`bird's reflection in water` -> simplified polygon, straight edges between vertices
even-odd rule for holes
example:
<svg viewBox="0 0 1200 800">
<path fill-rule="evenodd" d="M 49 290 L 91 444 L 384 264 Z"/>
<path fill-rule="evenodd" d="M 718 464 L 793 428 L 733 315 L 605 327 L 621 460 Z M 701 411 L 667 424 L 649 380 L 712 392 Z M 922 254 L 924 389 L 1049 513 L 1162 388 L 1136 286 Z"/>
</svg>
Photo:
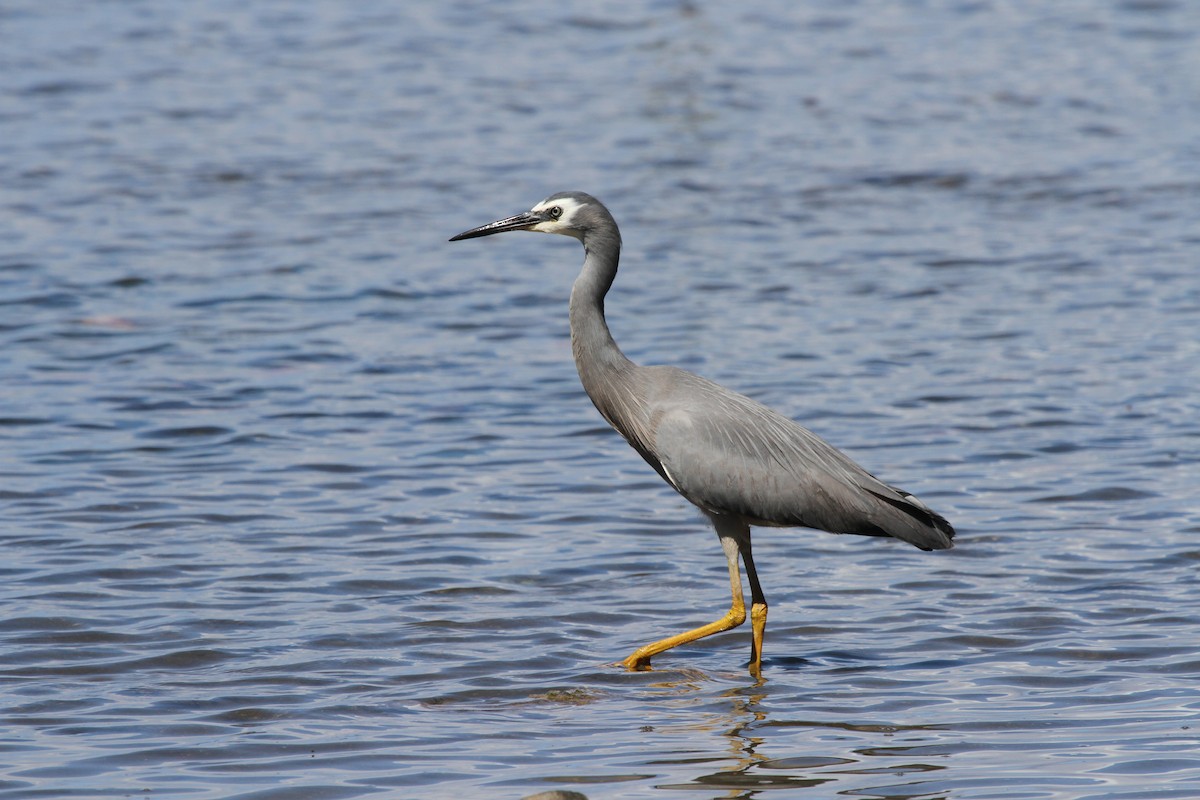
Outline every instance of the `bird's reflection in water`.
<svg viewBox="0 0 1200 800">
<path fill-rule="evenodd" d="M 783 746 L 789 730 L 843 731 L 850 735 L 872 734 L 889 738 L 898 734 L 935 733 L 940 728 L 930 725 L 893 725 L 874 722 L 859 722 L 772 718 L 769 708 L 771 696 L 768 679 L 758 679 L 752 684 L 731 688 L 720 695 L 729 705 L 725 711 L 709 715 L 704 720 L 679 725 L 679 731 L 720 732 L 728 745 L 725 753 L 708 755 L 691 754 L 685 759 L 660 760 L 659 764 L 722 764 L 716 770 L 698 774 L 686 783 L 657 784 L 657 789 L 693 789 L 707 787 L 723 790 L 723 798 L 750 798 L 765 790 L 804 789 L 839 783 L 838 793 L 849 791 L 869 797 L 886 797 L 892 800 L 945 797 L 924 778 L 928 773 L 945 771 L 946 764 L 920 762 L 915 758 L 949 757 L 950 747 L 871 746 L 818 754 L 778 755 Z M 693 691 L 702 683 L 712 679 L 701 671 L 675 671 L 672 678 L 652 685 L 664 689 Z M 857 776 L 906 776 L 916 773 L 921 779 L 883 786 L 846 785 Z"/>
</svg>

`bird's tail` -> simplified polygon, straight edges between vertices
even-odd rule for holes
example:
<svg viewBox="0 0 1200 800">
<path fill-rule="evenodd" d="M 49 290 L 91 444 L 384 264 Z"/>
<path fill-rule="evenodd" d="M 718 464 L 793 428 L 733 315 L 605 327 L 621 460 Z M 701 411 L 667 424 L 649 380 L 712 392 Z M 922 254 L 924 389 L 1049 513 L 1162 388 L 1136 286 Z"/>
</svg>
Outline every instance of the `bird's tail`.
<svg viewBox="0 0 1200 800">
<path fill-rule="evenodd" d="M 891 535 L 924 550 L 949 549 L 953 547 L 954 529 L 946 519 L 931 509 L 913 495 L 893 487 L 886 487 L 894 492 L 895 496 L 872 490 L 868 490 L 898 513 L 888 515 L 892 518 L 884 528 Z"/>
</svg>

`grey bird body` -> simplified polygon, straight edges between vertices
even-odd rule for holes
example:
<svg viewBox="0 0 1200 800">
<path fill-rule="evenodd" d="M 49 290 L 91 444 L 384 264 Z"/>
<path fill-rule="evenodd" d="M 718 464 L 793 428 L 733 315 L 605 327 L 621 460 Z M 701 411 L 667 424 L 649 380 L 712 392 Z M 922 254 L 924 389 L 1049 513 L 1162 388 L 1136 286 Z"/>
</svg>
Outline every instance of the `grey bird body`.
<svg viewBox="0 0 1200 800">
<path fill-rule="evenodd" d="M 451 241 L 513 230 L 528 230 L 569 235 L 580 240 L 585 248 L 585 263 L 573 286 L 569 308 L 573 355 L 583 387 L 603 417 L 670 485 L 712 519 L 729 561 L 733 606 L 722 620 L 641 648 L 624 661 L 631 669 L 648 667 L 651 655 L 741 623 L 745 617 L 737 559 L 740 554 L 750 581 L 755 626 L 750 669 L 758 674 L 767 607 L 751 557 L 749 526 L 804 527 L 839 533 L 894 537 L 926 550 L 951 548 L 954 532 L 949 523 L 914 497 L 884 483 L 805 428 L 752 399 L 676 367 L 635 365 L 618 348 L 605 321 L 603 300 L 617 273 L 621 243 L 618 227 L 606 208 L 589 194 L 570 192 L 552 195 L 528 212 L 461 233 Z"/>
<path fill-rule="evenodd" d="M 621 383 L 609 384 L 610 390 L 599 394 L 595 404 L 613 427 L 682 495 L 705 512 L 736 515 L 757 526 L 806 527 L 832 532 L 895 537 L 926 550 L 950 547 L 948 525 L 910 495 L 886 485 L 804 427 L 757 402 L 703 378 L 674 367 L 632 367 L 627 391 Z"/>
</svg>

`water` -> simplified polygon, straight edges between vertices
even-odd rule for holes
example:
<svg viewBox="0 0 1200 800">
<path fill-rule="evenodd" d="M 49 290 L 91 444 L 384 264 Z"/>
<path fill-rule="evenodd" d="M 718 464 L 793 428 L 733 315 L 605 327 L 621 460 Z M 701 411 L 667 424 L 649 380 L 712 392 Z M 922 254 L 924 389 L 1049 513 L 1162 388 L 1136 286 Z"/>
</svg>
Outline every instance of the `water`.
<svg viewBox="0 0 1200 800">
<path fill-rule="evenodd" d="M 599 798 L 1191 798 L 1200 795 L 1199 408 L 1200 9 L 1188 2 L 622 4 L 596 10 L 573 4 L 11 3 L 0 12 L 0 453 L 4 612 L 0 621 L 0 798 L 515 798 L 555 788 Z M 600 420 L 579 387 L 569 355 L 565 301 L 582 253 L 570 240 L 522 235 L 448 245 L 446 238 L 565 189 L 594 192 L 624 225 L 626 262 L 608 303 L 615 336 L 634 359 L 690 367 L 778 407 L 947 515 L 960 529 L 958 549 L 929 555 L 895 542 L 784 530 L 757 532 L 755 551 L 771 606 L 762 683 L 746 674 L 746 628 L 656 658 L 654 672 L 630 674 L 611 665 L 644 642 L 718 617 L 729 601 L 717 538 Z"/>
</svg>

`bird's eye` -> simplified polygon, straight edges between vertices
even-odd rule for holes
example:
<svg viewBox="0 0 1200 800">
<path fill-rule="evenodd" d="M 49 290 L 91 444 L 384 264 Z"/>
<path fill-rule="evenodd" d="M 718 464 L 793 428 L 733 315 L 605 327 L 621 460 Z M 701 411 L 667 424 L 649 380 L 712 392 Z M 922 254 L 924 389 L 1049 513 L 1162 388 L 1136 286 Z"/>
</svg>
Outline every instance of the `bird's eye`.
<svg viewBox="0 0 1200 800">
<path fill-rule="evenodd" d="M 548 210 L 548 214 L 551 218 L 555 220 L 559 219 L 562 215 L 562 208 L 558 206 L 554 206 Z"/>
</svg>

